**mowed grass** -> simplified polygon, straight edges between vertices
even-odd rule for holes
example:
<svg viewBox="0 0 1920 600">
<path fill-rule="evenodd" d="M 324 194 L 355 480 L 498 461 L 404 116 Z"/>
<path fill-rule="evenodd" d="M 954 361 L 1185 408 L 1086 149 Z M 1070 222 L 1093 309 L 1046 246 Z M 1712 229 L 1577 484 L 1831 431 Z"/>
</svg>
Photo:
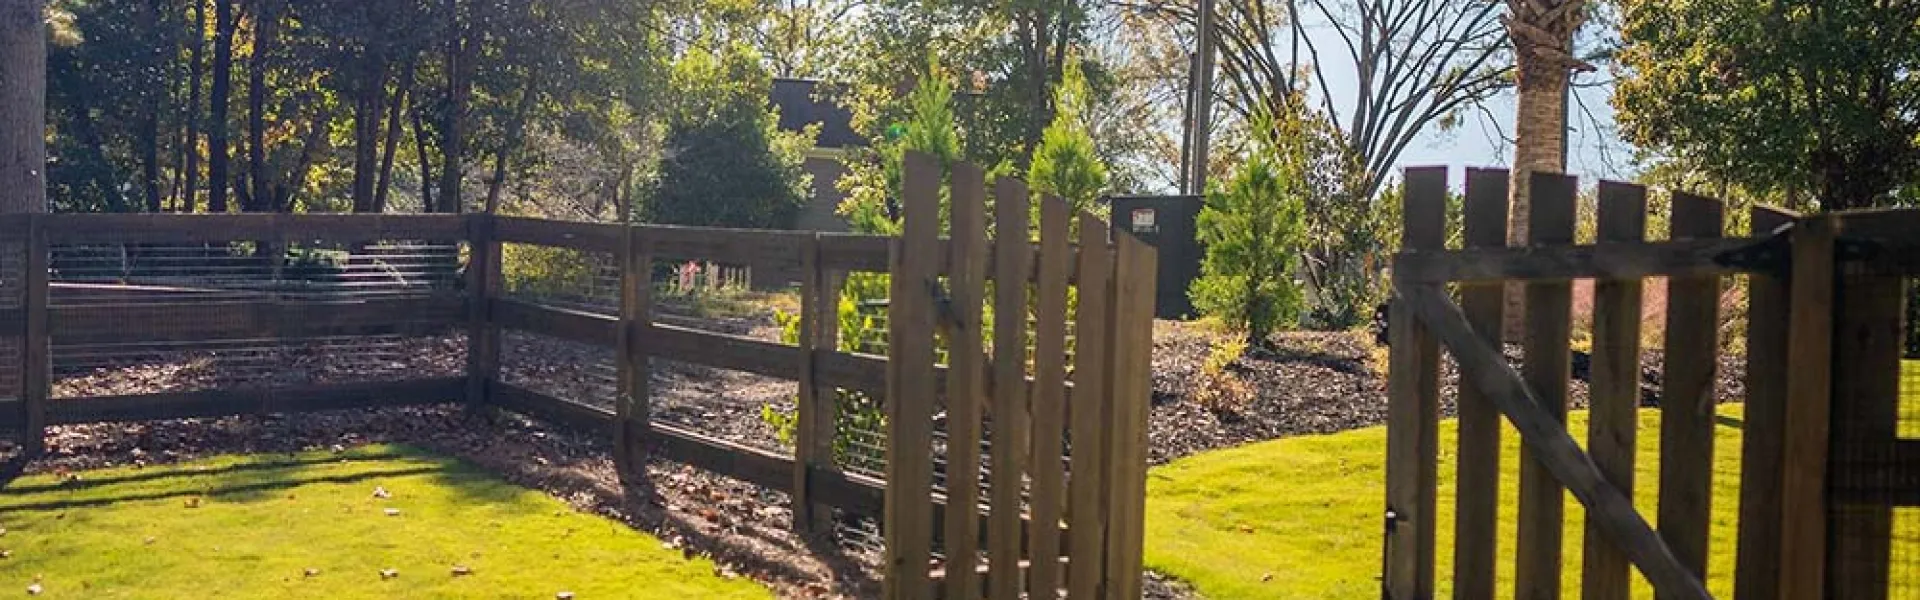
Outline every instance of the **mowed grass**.
<svg viewBox="0 0 1920 600">
<path fill-rule="evenodd" d="M 771 592 L 747 580 L 718 577 L 711 561 L 687 559 L 657 540 L 616 521 L 577 511 L 541 492 L 515 486 L 463 463 L 403 447 L 371 446 L 338 453 L 225 457 L 179 465 L 84 472 L 71 482 L 54 475 L 24 477 L 0 492 L 0 548 L 11 554 L 0 562 L 0 596 L 24 592 L 38 578 L 45 598 L 554 598 L 562 590 L 583 598 L 769 598 Z M 454 575 L 455 565 L 470 568 L 470 574 Z M 399 575 L 383 580 L 384 569 L 394 569 Z M 391 496 L 376 498 L 376 486 Z"/>
<path fill-rule="evenodd" d="M 1197 455 L 1150 470 L 1146 562 L 1149 568 L 1189 581 L 1208 598 L 1356 598 L 1378 596 L 1382 557 L 1386 430 L 1378 427 L 1335 434 L 1290 438 Z M 1721 406 L 1714 461 L 1709 588 L 1718 597 L 1731 597 L 1737 527 L 1741 405 Z M 1437 572 L 1442 596 L 1450 593 L 1457 423 L 1448 419 L 1441 426 Z M 1509 426 L 1503 437 L 1499 576 L 1502 593 L 1511 596 L 1516 513 L 1518 436 Z M 1642 410 L 1635 494 L 1637 507 L 1652 520 L 1657 499 L 1659 410 Z M 1578 590 L 1584 511 L 1568 496 L 1564 559 L 1564 590 Z M 1896 514 L 1895 557 L 1920 554 L 1920 510 L 1900 509 Z M 1910 362 L 1906 371 L 1903 434 L 1920 438 L 1920 363 Z M 1584 444 L 1587 420 L 1583 411 L 1570 414 L 1569 429 Z M 1652 597 L 1651 590 L 1635 572 L 1636 597 Z M 1920 572 L 1895 585 L 1920 586 Z"/>
</svg>

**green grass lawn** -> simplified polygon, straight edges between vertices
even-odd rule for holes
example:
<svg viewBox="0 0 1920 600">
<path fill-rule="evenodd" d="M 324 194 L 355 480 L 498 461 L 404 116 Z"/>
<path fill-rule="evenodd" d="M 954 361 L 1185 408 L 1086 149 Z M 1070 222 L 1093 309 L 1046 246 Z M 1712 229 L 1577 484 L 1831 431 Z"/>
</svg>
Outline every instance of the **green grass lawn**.
<svg viewBox="0 0 1920 600">
<path fill-rule="evenodd" d="M 1197 455 L 1150 470 L 1146 562 L 1150 568 L 1187 580 L 1209 598 L 1357 598 L 1378 596 L 1383 530 L 1385 428 L 1378 427 L 1327 435 L 1295 437 Z M 1726 405 L 1716 435 L 1710 586 L 1716 597 L 1731 597 L 1736 522 L 1741 405 Z M 1446 594 L 1451 571 L 1456 422 L 1442 423 L 1438 556 L 1442 595 Z M 1500 548 L 1502 588 L 1511 593 L 1518 437 L 1509 428 L 1504 439 Z M 1643 410 L 1635 501 L 1645 515 L 1652 515 L 1657 492 L 1658 410 Z M 1569 496 L 1566 541 L 1566 589 L 1578 590 L 1583 513 Z M 1920 510 L 1903 509 L 1896 516 L 1896 553 L 1920 552 Z M 1580 411 L 1570 415 L 1570 430 L 1584 441 L 1587 415 Z M 1915 392 L 1907 395 L 1907 415 L 1920 412 Z M 1651 597 L 1651 591 L 1636 573 L 1637 597 Z"/>
<path fill-rule="evenodd" d="M 403 447 L 373 446 L 340 453 L 225 457 L 175 466 L 113 469 L 81 473 L 78 480 L 65 482 L 53 475 L 24 477 L 0 492 L 0 546 L 11 555 L 0 561 L 0 596 L 23 593 L 38 577 L 47 598 L 553 598 L 562 590 L 584 598 L 768 598 L 772 594 L 749 580 L 718 578 L 710 561 L 691 559 L 616 521 L 577 511 L 541 492 L 515 486 L 468 465 Z M 375 498 L 376 486 L 390 492 L 390 498 Z M 455 565 L 469 568 L 470 574 L 454 575 Z M 383 580 L 384 569 L 397 570 L 397 576 Z"/>
</svg>

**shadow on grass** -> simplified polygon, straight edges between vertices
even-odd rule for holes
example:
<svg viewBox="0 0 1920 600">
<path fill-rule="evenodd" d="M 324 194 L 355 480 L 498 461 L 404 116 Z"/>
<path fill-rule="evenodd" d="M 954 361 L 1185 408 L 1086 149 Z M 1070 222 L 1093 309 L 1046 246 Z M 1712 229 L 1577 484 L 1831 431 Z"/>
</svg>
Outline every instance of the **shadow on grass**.
<svg viewBox="0 0 1920 600">
<path fill-rule="evenodd" d="M 115 476 L 82 479 L 63 482 L 7 487 L 3 488 L 10 493 L 25 494 L 61 490 L 82 490 L 113 485 L 148 482 L 174 478 L 197 477 L 217 477 L 225 475 L 241 475 L 265 471 L 303 468 L 316 465 L 335 463 L 345 460 L 388 460 L 415 457 L 409 454 L 394 452 L 346 455 L 334 455 L 297 457 L 280 460 L 263 460 L 195 470 L 185 470 L 169 467 L 157 467 L 152 470 Z M 0 471 L 0 482 L 10 481 Z"/>
<path fill-rule="evenodd" d="M 55 510 L 101 506 L 125 502 L 135 502 L 200 496 L 230 501 L 249 502 L 266 498 L 272 492 L 316 483 L 353 483 L 376 479 L 425 474 L 441 470 L 436 466 L 364 472 L 346 475 L 298 478 L 288 478 L 252 483 L 195 489 L 181 489 L 142 493 L 111 495 L 93 498 L 37 502 L 5 506 L 8 511 Z"/>
</svg>

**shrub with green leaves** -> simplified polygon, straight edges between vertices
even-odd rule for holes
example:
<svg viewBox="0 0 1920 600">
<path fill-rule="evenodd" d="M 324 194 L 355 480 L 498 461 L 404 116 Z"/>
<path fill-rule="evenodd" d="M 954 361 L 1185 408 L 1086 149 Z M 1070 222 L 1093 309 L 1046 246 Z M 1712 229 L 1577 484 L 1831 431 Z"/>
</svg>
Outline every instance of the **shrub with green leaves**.
<svg viewBox="0 0 1920 600">
<path fill-rule="evenodd" d="M 1305 234 L 1300 174 L 1289 171 L 1277 155 L 1269 119 L 1261 118 L 1255 121 L 1255 130 L 1265 132 L 1246 161 L 1224 185 L 1209 193 L 1198 219 L 1199 236 L 1206 249 L 1201 276 L 1193 283 L 1189 293 L 1199 311 L 1247 334 L 1250 345 L 1265 346 L 1270 332 L 1297 324 L 1303 302 L 1300 286 L 1293 277 Z"/>
</svg>

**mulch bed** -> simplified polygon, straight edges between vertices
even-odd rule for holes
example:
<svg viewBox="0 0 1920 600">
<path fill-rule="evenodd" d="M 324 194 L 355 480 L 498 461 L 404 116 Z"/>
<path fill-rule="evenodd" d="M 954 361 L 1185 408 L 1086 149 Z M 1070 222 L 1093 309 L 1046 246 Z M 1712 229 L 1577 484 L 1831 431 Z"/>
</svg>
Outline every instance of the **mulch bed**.
<svg viewBox="0 0 1920 600">
<path fill-rule="evenodd" d="M 1252 392 L 1227 410 L 1206 407 L 1195 401 L 1203 364 L 1210 350 L 1224 338 L 1196 324 L 1157 323 L 1154 357 L 1154 405 L 1150 418 L 1150 459 L 1155 465 L 1204 451 L 1294 435 L 1330 433 L 1386 423 L 1387 401 L 1384 367 L 1385 348 L 1376 346 L 1368 334 L 1353 332 L 1302 332 L 1275 334 L 1269 349 L 1254 349 L 1227 367 Z M 1721 354 L 1714 396 L 1718 402 L 1740 401 L 1745 395 L 1745 356 Z M 1642 406 L 1659 406 L 1664 355 L 1649 350 L 1642 355 Z M 1569 387 L 1569 404 L 1575 409 L 1588 406 L 1589 358 L 1577 354 L 1572 362 L 1574 378 Z M 1446 418 L 1454 414 L 1460 376 L 1450 357 L 1442 361 L 1441 411 Z M 1517 369 L 1524 363 L 1518 346 L 1507 345 L 1504 354 Z"/>
</svg>

